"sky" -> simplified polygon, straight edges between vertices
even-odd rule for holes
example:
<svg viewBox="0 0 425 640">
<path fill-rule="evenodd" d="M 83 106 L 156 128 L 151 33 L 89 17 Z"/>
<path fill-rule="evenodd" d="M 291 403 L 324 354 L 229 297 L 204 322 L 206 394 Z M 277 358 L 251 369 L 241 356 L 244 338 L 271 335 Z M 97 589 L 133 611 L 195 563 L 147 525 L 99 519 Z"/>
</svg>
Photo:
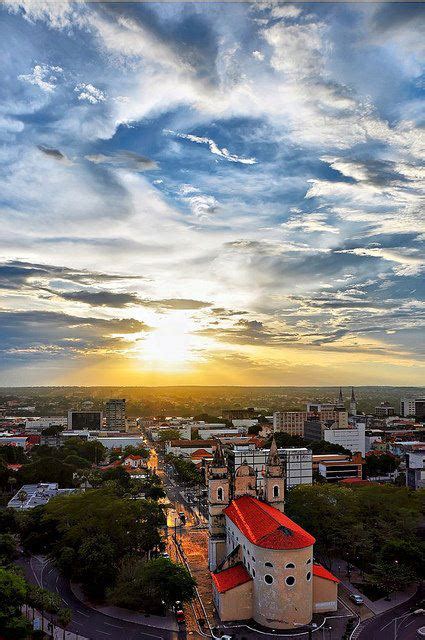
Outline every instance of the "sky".
<svg viewBox="0 0 425 640">
<path fill-rule="evenodd" d="M 0 106 L 0 335 L 0 385 L 105 384 L 357 385 L 366 384 L 413 385 L 424 384 L 423 296 L 424 290 L 424 48 L 425 4 L 381 3 L 78 3 L 12 0 L 0 6 L 1 101 Z"/>
</svg>

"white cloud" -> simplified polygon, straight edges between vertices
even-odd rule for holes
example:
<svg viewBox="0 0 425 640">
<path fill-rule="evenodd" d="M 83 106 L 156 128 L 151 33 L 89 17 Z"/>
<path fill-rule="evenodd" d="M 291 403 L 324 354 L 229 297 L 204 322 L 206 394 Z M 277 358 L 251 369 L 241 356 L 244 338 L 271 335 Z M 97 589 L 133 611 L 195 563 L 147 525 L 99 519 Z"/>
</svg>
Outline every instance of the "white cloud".
<svg viewBox="0 0 425 640">
<path fill-rule="evenodd" d="M 358 248 L 337 251 L 337 253 L 344 253 L 362 256 L 376 257 L 384 260 L 396 263 L 401 266 L 393 268 L 396 275 L 415 275 L 421 272 L 425 265 L 424 259 L 418 255 L 408 250 L 377 247 L 362 247 Z"/>
<path fill-rule="evenodd" d="M 289 19 L 297 18 L 302 12 L 302 8 L 298 6 L 287 4 L 289 5 L 281 5 L 273 6 L 271 13 L 272 18 Z"/>
<path fill-rule="evenodd" d="M 183 200 L 188 203 L 191 210 L 194 216 L 203 221 L 208 221 L 212 215 L 216 213 L 219 207 L 219 203 L 216 198 L 210 195 L 200 194 L 184 197 Z"/>
<path fill-rule="evenodd" d="M 184 134 L 169 130 L 164 130 L 165 133 L 173 135 L 178 138 L 185 139 L 198 144 L 204 144 L 208 146 L 212 154 L 217 155 L 228 161 L 238 163 L 251 165 L 257 163 L 256 158 L 244 158 L 231 153 L 225 148 L 219 148 L 217 144 L 213 140 L 208 138 L 195 136 L 191 134 Z"/>
<path fill-rule="evenodd" d="M 256 50 L 252 52 L 252 56 L 257 60 L 259 61 L 263 61 L 265 57 L 263 53 L 257 50 Z"/>
<path fill-rule="evenodd" d="M 78 93 L 78 100 L 83 101 L 87 101 L 92 104 L 96 104 L 100 102 L 104 102 L 106 99 L 104 92 L 89 83 L 80 83 L 74 88 L 74 92 Z"/>
<path fill-rule="evenodd" d="M 44 91 L 49 92 L 53 92 L 56 87 L 58 79 L 58 74 L 62 74 L 63 70 L 61 67 L 44 64 L 36 64 L 30 74 L 22 74 L 18 76 L 18 79 L 24 82 L 37 86 Z"/>
<path fill-rule="evenodd" d="M 309 233 L 316 232 L 337 234 L 341 231 L 336 227 L 327 223 L 327 217 L 325 214 L 317 213 L 306 213 L 300 216 L 294 216 L 288 219 L 289 220 L 281 225 L 285 229 L 301 230 Z"/>
</svg>

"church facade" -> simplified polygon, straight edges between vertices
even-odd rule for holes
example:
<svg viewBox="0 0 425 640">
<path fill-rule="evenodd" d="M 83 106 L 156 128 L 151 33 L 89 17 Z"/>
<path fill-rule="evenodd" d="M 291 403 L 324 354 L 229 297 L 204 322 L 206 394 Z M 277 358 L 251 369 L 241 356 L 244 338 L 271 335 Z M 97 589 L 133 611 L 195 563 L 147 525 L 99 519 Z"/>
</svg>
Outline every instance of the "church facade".
<svg viewBox="0 0 425 640">
<path fill-rule="evenodd" d="M 314 612 L 328 612 L 337 610 L 338 579 L 323 567 L 314 563 L 313 550 L 315 539 L 284 514 L 284 494 L 285 490 L 284 473 L 275 442 L 273 440 L 260 488 L 257 488 L 257 480 L 254 470 L 245 462 L 236 469 L 234 477 L 230 478 L 221 444 L 217 446 L 208 474 L 209 522 L 209 566 L 212 576 L 214 601 L 221 621 L 232 621 L 253 619 L 262 626 L 275 629 L 293 629 L 310 623 Z"/>
</svg>

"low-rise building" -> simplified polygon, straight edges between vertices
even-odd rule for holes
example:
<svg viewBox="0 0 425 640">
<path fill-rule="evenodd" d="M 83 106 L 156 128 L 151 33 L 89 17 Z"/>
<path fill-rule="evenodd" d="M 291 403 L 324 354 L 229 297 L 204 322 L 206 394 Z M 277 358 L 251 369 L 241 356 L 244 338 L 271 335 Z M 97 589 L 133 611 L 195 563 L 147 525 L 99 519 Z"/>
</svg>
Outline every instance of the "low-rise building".
<svg viewBox="0 0 425 640">
<path fill-rule="evenodd" d="M 177 456 L 181 456 L 190 457 L 192 453 L 200 449 L 203 449 L 209 453 L 212 453 L 217 444 L 217 440 L 208 440 L 198 439 L 196 440 L 171 440 L 165 444 L 165 453 Z"/>
<path fill-rule="evenodd" d="M 395 416 L 395 408 L 387 402 L 382 402 L 381 404 L 375 407 L 374 415 L 379 418 L 385 418 L 393 416 Z"/>
<path fill-rule="evenodd" d="M 68 495 L 78 490 L 74 488 L 67 488 L 59 489 L 57 483 L 39 483 L 37 484 L 33 484 L 23 485 L 19 491 L 15 495 L 8 503 L 8 507 L 21 510 L 25 510 L 30 509 L 47 504 L 51 499 L 59 495 Z"/>
<path fill-rule="evenodd" d="M 423 448 L 414 450 L 407 453 L 405 457 L 406 463 L 406 485 L 412 489 L 416 490 L 421 489 L 425 489 L 425 443 L 423 443 Z"/>
<path fill-rule="evenodd" d="M 337 482 L 349 478 L 362 478 L 362 468 L 363 462 L 360 454 L 356 454 L 351 457 L 337 454 L 328 454 L 324 455 L 321 454 L 313 456 L 313 469 L 315 468 L 320 475 L 328 482 Z"/>
<path fill-rule="evenodd" d="M 67 426 L 67 430 L 101 430 L 103 425 L 102 411 L 77 411 L 72 409 L 68 411 Z"/>
</svg>

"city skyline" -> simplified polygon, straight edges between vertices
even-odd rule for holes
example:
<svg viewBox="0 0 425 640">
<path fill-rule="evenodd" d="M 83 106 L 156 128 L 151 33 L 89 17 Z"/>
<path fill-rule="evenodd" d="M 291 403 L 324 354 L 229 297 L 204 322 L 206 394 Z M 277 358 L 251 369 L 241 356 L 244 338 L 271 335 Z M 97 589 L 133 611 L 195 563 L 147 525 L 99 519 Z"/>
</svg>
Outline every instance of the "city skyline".
<svg viewBox="0 0 425 640">
<path fill-rule="evenodd" d="M 4 2 L 0 8 L 4 103 L 0 106 L 2 229 L 0 255 L 0 320 L 1 350 L 0 385 L 74 384 L 327 385 L 419 385 L 423 380 L 423 218 L 420 211 L 424 144 L 422 123 L 424 6 L 420 4 L 296 4 L 122 3 L 112 4 Z"/>
</svg>

